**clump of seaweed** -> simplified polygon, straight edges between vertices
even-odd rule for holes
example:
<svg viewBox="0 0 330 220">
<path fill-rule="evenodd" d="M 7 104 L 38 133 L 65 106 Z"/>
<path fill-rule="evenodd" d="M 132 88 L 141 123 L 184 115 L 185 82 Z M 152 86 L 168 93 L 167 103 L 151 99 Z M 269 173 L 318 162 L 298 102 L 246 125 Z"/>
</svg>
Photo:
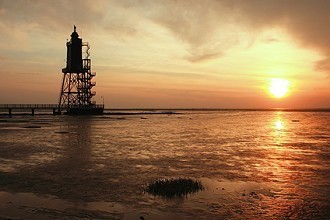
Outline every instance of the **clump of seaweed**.
<svg viewBox="0 0 330 220">
<path fill-rule="evenodd" d="M 147 185 L 145 191 L 155 196 L 165 197 L 163 198 L 187 197 L 188 195 L 205 189 L 205 188 L 201 182 L 201 181 L 194 180 L 189 178 L 163 178 L 151 182 L 151 183 Z"/>
</svg>

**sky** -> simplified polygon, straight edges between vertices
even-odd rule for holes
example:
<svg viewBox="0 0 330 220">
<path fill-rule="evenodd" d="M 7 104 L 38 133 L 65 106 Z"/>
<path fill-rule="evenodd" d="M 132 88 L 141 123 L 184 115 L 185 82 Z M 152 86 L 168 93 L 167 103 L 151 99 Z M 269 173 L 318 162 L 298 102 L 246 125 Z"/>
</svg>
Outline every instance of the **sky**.
<svg viewBox="0 0 330 220">
<path fill-rule="evenodd" d="M 95 102 L 104 102 L 107 108 L 330 108 L 330 1 L 326 0 L 137 0 L 56 0 L 0 0 L 0 74 L 2 85 L 0 89 L 0 104 L 19 103 L 58 103 L 66 56 L 66 42 L 73 30 L 73 25 L 77 25 L 77 32 L 84 42 L 89 42 L 91 46 L 92 71 L 96 72 Z M 280 79 L 287 82 L 288 91 L 282 98 L 274 97 L 269 90 L 274 79 Z"/>
</svg>

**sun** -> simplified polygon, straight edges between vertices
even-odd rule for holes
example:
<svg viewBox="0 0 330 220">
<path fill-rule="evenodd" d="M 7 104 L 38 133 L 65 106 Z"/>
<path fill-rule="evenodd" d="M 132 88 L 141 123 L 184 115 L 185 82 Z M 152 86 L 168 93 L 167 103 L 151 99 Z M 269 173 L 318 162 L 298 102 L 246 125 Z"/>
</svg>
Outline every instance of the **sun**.
<svg viewBox="0 0 330 220">
<path fill-rule="evenodd" d="M 279 78 L 274 78 L 270 80 L 269 92 L 276 98 L 281 98 L 285 96 L 289 92 L 289 88 L 290 82 L 288 80 Z"/>
</svg>

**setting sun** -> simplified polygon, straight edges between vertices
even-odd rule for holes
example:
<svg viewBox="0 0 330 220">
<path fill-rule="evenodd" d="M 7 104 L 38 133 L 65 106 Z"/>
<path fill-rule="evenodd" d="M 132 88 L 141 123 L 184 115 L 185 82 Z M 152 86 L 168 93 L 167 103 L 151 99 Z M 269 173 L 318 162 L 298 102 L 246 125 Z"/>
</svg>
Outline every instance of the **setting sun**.
<svg viewBox="0 0 330 220">
<path fill-rule="evenodd" d="M 271 80 L 269 90 L 270 93 L 276 98 L 281 98 L 285 96 L 288 93 L 289 89 L 289 84 L 290 84 L 288 80 L 284 79 L 276 78 L 272 79 Z"/>
</svg>

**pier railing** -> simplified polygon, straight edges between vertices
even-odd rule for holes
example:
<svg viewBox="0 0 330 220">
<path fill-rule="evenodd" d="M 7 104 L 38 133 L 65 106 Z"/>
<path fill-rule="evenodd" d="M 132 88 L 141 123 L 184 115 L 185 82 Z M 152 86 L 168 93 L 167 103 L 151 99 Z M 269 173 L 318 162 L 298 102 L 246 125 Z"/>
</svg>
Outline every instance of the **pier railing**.
<svg viewBox="0 0 330 220">
<path fill-rule="evenodd" d="M 33 109 L 31 108 L 38 109 L 55 109 L 59 108 L 59 105 L 57 104 L 0 104 L 0 109 Z M 62 106 L 61 107 L 62 109 Z"/>
<path fill-rule="evenodd" d="M 57 104 L 0 104 L 0 109 L 66 109 L 69 107 L 66 105 L 60 105 L 60 106 Z M 104 106 L 105 105 L 98 104 L 96 105 L 88 106 L 88 108 L 103 108 Z M 71 106 L 71 108 L 85 108 L 78 105 L 76 106 Z"/>
<path fill-rule="evenodd" d="M 69 106 L 65 104 L 61 105 L 55 104 L 0 104 L 0 110 L 7 110 L 9 115 L 11 116 L 13 110 L 31 110 L 31 115 L 35 115 L 35 110 L 52 110 L 52 111 L 54 115 L 59 114 L 61 114 L 61 111 L 66 110 L 79 109 L 84 111 L 90 109 L 104 108 L 104 105 L 96 104 L 88 106 L 74 105 L 70 105 L 70 108 Z"/>
</svg>

